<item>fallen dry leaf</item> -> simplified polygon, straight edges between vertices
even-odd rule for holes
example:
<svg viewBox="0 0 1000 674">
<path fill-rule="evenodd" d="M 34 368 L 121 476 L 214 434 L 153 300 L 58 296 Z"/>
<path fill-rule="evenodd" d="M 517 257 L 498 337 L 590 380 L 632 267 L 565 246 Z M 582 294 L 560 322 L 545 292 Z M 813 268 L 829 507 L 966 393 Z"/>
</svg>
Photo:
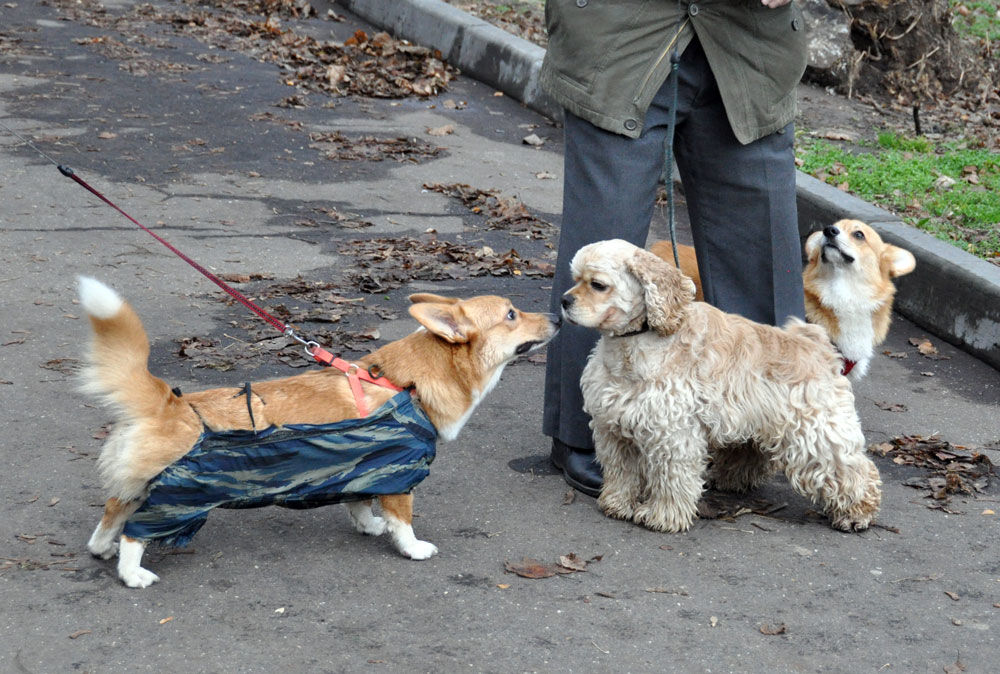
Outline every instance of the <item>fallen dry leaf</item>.
<svg viewBox="0 0 1000 674">
<path fill-rule="evenodd" d="M 536 134 L 532 133 L 522 139 L 522 143 L 535 147 L 539 147 L 545 143 L 545 139 L 541 138 Z"/>
<path fill-rule="evenodd" d="M 455 130 L 453 125 L 449 124 L 438 127 L 425 129 L 427 134 L 433 136 L 443 136 L 453 134 Z"/>
<path fill-rule="evenodd" d="M 784 623 L 780 623 L 780 624 L 773 626 L 766 624 L 760 626 L 760 632 L 765 635 L 778 635 L 787 633 L 787 628 Z"/>
<path fill-rule="evenodd" d="M 953 592 L 949 591 L 944 591 L 944 592 L 948 597 L 954 601 L 959 601 L 960 599 L 959 595 Z"/>
<path fill-rule="evenodd" d="M 569 555 L 560 556 L 559 561 L 559 565 L 573 571 L 586 571 L 587 563 L 574 553 L 570 553 Z"/>
<path fill-rule="evenodd" d="M 79 630 L 67 636 L 71 639 L 76 639 L 81 636 L 92 633 L 92 630 Z"/>
<path fill-rule="evenodd" d="M 555 576 L 557 571 L 554 565 L 544 563 L 534 559 L 524 558 L 517 562 L 505 561 L 505 571 L 512 573 L 525 578 L 534 579 L 540 579 Z"/>
<path fill-rule="evenodd" d="M 173 620 L 175 618 L 172 616 L 170 616 L 159 620 L 159 624 L 162 625 L 167 623 Z"/>
</svg>

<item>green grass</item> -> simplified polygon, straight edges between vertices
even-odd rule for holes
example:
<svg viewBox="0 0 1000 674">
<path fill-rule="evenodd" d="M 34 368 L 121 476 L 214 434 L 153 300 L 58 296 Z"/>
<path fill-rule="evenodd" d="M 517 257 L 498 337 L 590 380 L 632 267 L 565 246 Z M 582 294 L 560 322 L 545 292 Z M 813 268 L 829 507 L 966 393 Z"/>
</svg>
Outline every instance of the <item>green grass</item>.
<svg viewBox="0 0 1000 674">
<path fill-rule="evenodd" d="M 900 215 L 905 221 L 984 259 L 1000 259 L 1000 154 L 980 149 L 970 149 L 957 143 L 937 145 L 923 137 L 912 138 L 885 132 L 878 135 L 878 144 L 853 152 L 828 141 L 802 136 L 797 139 L 796 153 L 803 171 Z"/>
<path fill-rule="evenodd" d="M 968 1 L 952 0 L 952 6 L 954 17 L 953 25 L 960 34 L 993 41 L 1000 40 L 1000 3 L 993 1 Z M 963 7 L 965 11 L 959 12 Z"/>
</svg>

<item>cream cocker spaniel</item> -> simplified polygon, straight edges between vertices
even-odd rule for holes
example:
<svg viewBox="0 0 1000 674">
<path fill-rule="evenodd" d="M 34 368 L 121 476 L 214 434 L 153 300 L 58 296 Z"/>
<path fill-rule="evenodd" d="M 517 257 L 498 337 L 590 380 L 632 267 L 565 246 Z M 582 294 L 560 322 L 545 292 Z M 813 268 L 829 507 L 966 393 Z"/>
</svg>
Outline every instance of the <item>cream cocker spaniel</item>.
<svg viewBox="0 0 1000 674">
<path fill-rule="evenodd" d="M 604 471 L 604 484 L 597 504 L 607 516 L 635 522 L 653 530 L 673 532 L 687 530 L 695 520 L 711 452 L 711 479 L 717 488 L 740 491 L 759 485 L 781 468 L 797 491 L 820 504 L 835 528 L 847 531 L 867 529 L 878 510 L 881 497 L 879 472 L 865 453 L 865 443 L 848 378 L 841 375 L 841 361 L 822 328 L 791 318 L 783 329 L 760 324 L 694 300 L 694 283 L 670 264 L 651 253 L 622 240 L 607 240 L 583 247 L 570 263 L 575 284 L 562 298 L 564 318 L 576 324 L 597 329 L 602 333 L 581 378 L 585 409 L 591 416 L 597 457 Z"/>
</svg>

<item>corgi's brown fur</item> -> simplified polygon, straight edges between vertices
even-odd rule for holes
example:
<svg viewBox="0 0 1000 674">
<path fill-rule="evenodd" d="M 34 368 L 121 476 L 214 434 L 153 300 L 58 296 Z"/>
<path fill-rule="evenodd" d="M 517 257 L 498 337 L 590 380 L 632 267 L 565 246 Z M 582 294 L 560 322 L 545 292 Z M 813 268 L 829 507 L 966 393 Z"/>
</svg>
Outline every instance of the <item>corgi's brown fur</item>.
<svg viewBox="0 0 1000 674">
<path fill-rule="evenodd" d="M 892 279 L 910 273 L 915 267 L 915 259 L 909 251 L 884 242 L 873 228 L 858 220 L 844 219 L 811 234 L 805 243 L 807 261 L 803 272 L 804 300 L 807 320 L 825 328 L 832 342 L 837 346 L 846 362 L 845 370 L 856 380 L 866 375 L 875 348 L 885 340 L 891 319 L 891 310 L 896 289 Z M 701 299 L 701 285 L 694 248 L 679 244 L 678 255 L 681 271 L 695 281 Z M 650 248 L 656 255 L 673 264 L 673 248 L 668 241 L 656 241 Z"/>
<path fill-rule="evenodd" d="M 167 384 L 148 371 L 149 341 L 137 313 L 112 290 L 94 279 L 80 278 L 80 298 L 93 327 L 93 341 L 83 379 L 83 389 L 104 399 L 116 411 L 116 423 L 103 448 L 98 465 L 108 496 L 103 517 L 87 545 L 93 555 L 108 558 L 119 552 L 118 576 L 130 587 L 146 587 L 159 577 L 140 566 L 144 543 L 124 536 L 118 540 L 126 521 L 142 503 L 147 483 L 192 448 L 205 427 L 212 431 L 257 429 L 292 424 L 324 424 L 359 417 L 358 407 L 343 372 L 327 368 L 251 385 L 252 419 L 241 388 L 226 387 L 176 395 Z M 494 387 L 506 363 L 550 341 L 558 328 L 557 319 L 547 314 L 521 312 L 503 297 L 483 296 L 462 300 L 429 294 L 411 295 L 410 313 L 423 327 L 357 361 L 360 368 L 374 366 L 397 387 L 410 388 L 443 440 L 453 439 L 483 397 Z M 412 493 L 379 497 L 383 517 L 373 515 L 370 501 L 347 504 L 356 529 L 373 535 L 389 531 L 398 550 L 406 557 L 424 560 L 438 551 L 431 543 L 417 540 L 412 531 Z M 397 391 L 367 383 L 363 385 L 364 403 L 369 411 L 379 408 Z"/>
</svg>

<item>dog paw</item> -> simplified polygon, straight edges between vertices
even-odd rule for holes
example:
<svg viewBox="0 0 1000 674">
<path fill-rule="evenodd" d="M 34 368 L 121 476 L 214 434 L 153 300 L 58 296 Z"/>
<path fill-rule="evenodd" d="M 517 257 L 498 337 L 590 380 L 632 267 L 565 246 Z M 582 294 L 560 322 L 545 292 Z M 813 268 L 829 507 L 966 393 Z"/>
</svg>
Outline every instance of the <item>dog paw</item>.
<svg viewBox="0 0 1000 674">
<path fill-rule="evenodd" d="M 869 516 L 865 517 L 856 517 L 842 516 L 840 517 L 835 517 L 831 519 L 831 526 L 836 529 L 847 532 L 860 532 L 868 529 L 874 517 Z"/>
<path fill-rule="evenodd" d="M 405 556 L 414 560 L 426 560 L 438 553 L 437 547 L 430 542 L 424 541 L 416 540 L 400 551 Z"/>
<path fill-rule="evenodd" d="M 114 557 L 117 552 L 117 541 L 115 540 L 105 544 L 99 544 L 92 542 L 88 543 L 87 547 L 92 556 L 106 560 Z"/>
<path fill-rule="evenodd" d="M 599 508 L 607 517 L 628 521 L 633 518 L 635 507 L 633 503 L 627 499 L 608 495 L 601 493 L 597 502 Z"/>
<path fill-rule="evenodd" d="M 688 516 L 662 508 L 657 508 L 645 504 L 638 507 L 633 516 L 632 521 L 651 530 L 670 533 L 686 531 L 690 528 L 694 520 L 694 513 Z"/>
<path fill-rule="evenodd" d="M 124 584 L 133 588 L 145 588 L 158 581 L 159 577 L 154 573 L 142 567 L 120 572 L 120 577 Z"/>
</svg>

